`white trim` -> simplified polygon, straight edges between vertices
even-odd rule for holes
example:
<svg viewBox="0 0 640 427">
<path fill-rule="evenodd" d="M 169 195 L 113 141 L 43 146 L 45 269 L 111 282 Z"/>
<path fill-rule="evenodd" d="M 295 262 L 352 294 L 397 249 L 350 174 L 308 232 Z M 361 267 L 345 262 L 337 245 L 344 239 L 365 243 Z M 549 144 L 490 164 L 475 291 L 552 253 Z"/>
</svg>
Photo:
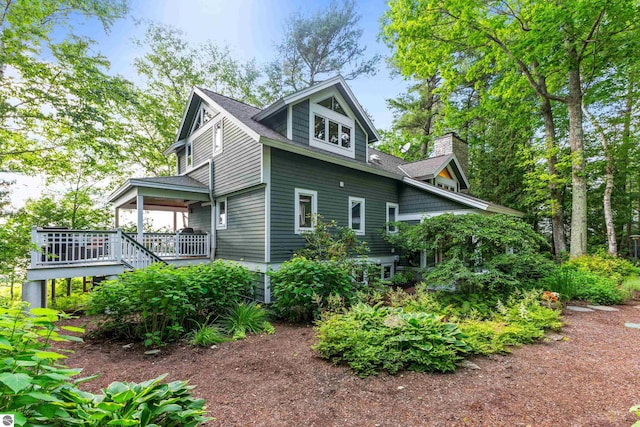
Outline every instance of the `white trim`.
<svg viewBox="0 0 640 427">
<path fill-rule="evenodd" d="M 195 115 L 189 134 L 189 136 L 193 135 L 197 131 L 203 128 L 210 121 L 214 119 L 219 113 L 210 108 L 205 102 L 201 102 Z M 211 117 L 208 121 L 204 121 L 204 115 L 205 111 L 209 113 Z M 196 124 L 198 119 L 203 120 L 198 129 L 193 130 Z"/>
<path fill-rule="evenodd" d="M 266 184 L 264 201 L 265 205 L 265 262 L 269 262 L 271 253 L 271 178 L 271 147 L 263 146 L 262 155 L 262 182 Z M 265 289 L 267 286 L 265 282 Z"/>
<path fill-rule="evenodd" d="M 195 86 L 191 91 L 188 98 L 186 105 L 184 109 L 180 123 L 180 125 L 176 134 L 175 139 L 176 140 L 174 143 L 179 141 L 178 139 L 181 133 L 185 123 L 186 116 L 189 110 L 189 108 L 193 99 L 193 96 L 195 92 Z"/>
<path fill-rule="evenodd" d="M 141 187 L 159 189 L 182 191 L 196 193 L 204 193 L 208 194 L 209 190 L 205 188 L 198 188 L 179 185 L 155 183 L 133 179 L 129 179 L 120 187 L 113 192 L 108 198 L 108 202 L 112 203 L 123 195 L 134 188 L 131 187 Z"/>
<path fill-rule="evenodd" d="M 476 209 L 461 209 L 459 210 L 437 211 L 416 213 L 398 214 L 398 221 L 421 221 L 426 218 L 429 218 L 446 214 L 462 215 L 467 214 L 486 214 L 486 212 L 482 210 Z"/>
<path fill-rule="evenodd" d="M 307 231 L 313 231 L 315 224 L 317 213 L 317 191 L 295 188 L 294 192 L 295 196 L 294 201 L 294 234 L 300 234 Z M 304 195 L 311 196 L 311 227 L 300 227 L 299 223 L 300 215 L 300 205 L 299 201 L 300 195 Z"/>
<path fill-rule="evenodd" d="M 203 162 L 197 165 L 186 171 L 179 174 L 178 176 L 183 176 L 188 175 L 207 165 L 210 167 L 210 166 L 212 159 L 208 159 Z M 209 182 L 212 182 L 211 178 Z"/>
<path fill-rule="evenodd" d="M 214 101 L 200 89 L 196 86 L 193 91 L 201 97 L 201 98 L 205 99 L 218 110 L 225 113 L 224 116 L 250 136 L 253 139 L 257 141 L 260 139 L 260 135 L 234 116 L 227 111 Z"/>
<path fill-rule="evenodd" d="M 286 135 L 287 139 L 292 140 L 293 140 L 293 133 L 292 126 L 293 128 L 292 111 L 292 104 L 289 104 L 287 108 L 287 126 Z"/>
<path fill-rule="evenodd" d="M 224 116 L 214 122 L 212 126 L 212 158 L 222 153 L 224 149 Z M 219 144 L 219 148 L 220 149 L 216 150 L 216 146 L 217 138 L 216 129 L 217 125 L 220 125 L 220 138 L 221 140 Z"/>
<path fill-rule="evenodd" d="M 386 232 L 389 234 L 396 234 L 398 233 L 397 224 L 395 227 L 395 231 L 390 231 L 389 228 L 389 222 L 396 222 L 398 221 L 399 211 L 399 207 L 398 203 L 386 202 L 385 206 L 386 210 L 385 214 L 386 220 L 385 229 L 386 227 Z M 391 219 L 389 216 L 389 208 L 392 208 L 391 207 L 395 208 L 395 218 Z"/>
<path fill-rule="evenodd" d="M 424 183 L 408 177 L 404 177 L 402 181 L 414 187 L 419 188 L 455 201 L 465 205 L 484 210 L 486 211 L 490 203 L 467 197 L 459 193 L 455 193 L 442 189 L 430 184 Z"/>
<path fill-rule="evenodd" d="M 356 146 L 355 131 L 356 121 L 353 112 L 338 91 L 334 87 L 330 89 L 316 93 L 309 98 L 309 145 L 321 149 L 337 154 L 349 157 L 355 160 L 355 144 Z M 318 104 L 319 102 L 327 99 L 329 97 L 335 97 L 347 115 L 339 113 Z M 315 138 L 315 118 L 317 115 L 325 120 L 325 140 Z M 329 143 L 329 121 L 335 122 L 338 126 L 338 144 Z M 349 134 L 350 140 L 350 147 L 348 148 L 341 146 L 340 142 L 343 126 L 350 128 Z"/>
<path fill-rule="evenodd" d="M 226 230 L 228 226 L 229 215 L 229 211 L 228 198 L 226 197 L 216 198 L 215 211 L 215 216 L 216 230 Z M 221 212 L 220 211 L 220 206 L 223 202 L 225 207 L 224 216 L 224 222 L 220 221 Z"/>
<path fill-rule="evenodd" d="M 352 216 L 352 204 L 355 202 L 360 204 L 361 226 L 359 230 L 354 229 L 356 235 L 362 235 L 366 234 L 366 229 L 365 218 L 366 212 L 365 199 L 358 197 L 351 197 L 351 195 L 348 199 L 348 224 L 349 228 L 353 229 Z"/>
<path fill-rule="evenodd" d="M 386 267 L 390 267 L 390 275 L 388 279 L 392 279 L 395 274 L 395 263 L 392 262 L 390 263 L 385 262 L 380 264 L 381 269 L 380 274 L 381 281 L 382 280 L 387 280 L 384 276 L 384 268 Z"/>
</svg>

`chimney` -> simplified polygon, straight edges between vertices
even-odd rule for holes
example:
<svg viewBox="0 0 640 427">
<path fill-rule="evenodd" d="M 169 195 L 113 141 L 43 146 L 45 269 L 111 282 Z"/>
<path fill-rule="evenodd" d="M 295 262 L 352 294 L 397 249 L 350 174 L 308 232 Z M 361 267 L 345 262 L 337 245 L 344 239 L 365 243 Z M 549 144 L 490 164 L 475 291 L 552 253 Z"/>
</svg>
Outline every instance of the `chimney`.
<svg viewBox="0 0 640 427">
<path fill-rule="evenodd" d="M 434 149 L 434 157 L 436 156 L 447 155 L 453 153 L 457 159 L 465 175 L 468 176 L 468 143 L 457 137 L 455 133 L 451 132 L 435 139 L 433 143 Z"/>
</svg>

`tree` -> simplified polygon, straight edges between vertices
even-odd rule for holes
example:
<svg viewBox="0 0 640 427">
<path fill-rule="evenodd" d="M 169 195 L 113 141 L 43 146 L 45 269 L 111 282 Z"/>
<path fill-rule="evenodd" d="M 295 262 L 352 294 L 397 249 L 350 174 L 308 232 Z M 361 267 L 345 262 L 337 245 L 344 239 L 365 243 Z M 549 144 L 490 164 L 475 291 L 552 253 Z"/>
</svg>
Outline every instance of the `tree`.
<svg viewBox="0 0 640 427">
<path fill-rule="evenodd" d="M 361 45 L 360 41 L 363 31 L 358 25 L 361 16 L 357 14 L 355 0 L 340 2 L 334 0 L 325 9 L 319 10 L 306 17 L 299 12 L 290 16 L 286 24 L 284 39 L 277 47 L 279 59 L 270 64 L 272 81 L 268 84 L 273 88 L 284 89 L 284 92 L 294 92 L 310 86 L 333 74 L 342 74 L 345 79 L 353 79 L 360 75 L 371 75 L 376 73 L 376 66 L 380 59 L 379 54 L 367 59 L 365 55 L 366 47 Z M 273 95 L 283 96 L 282 92 Z"/>
<path fill-rule="evenodd" d="M 493 1 L 479 3 L 475 1 L 394 0 L 386 16 L 385 38 L 394 48 L 394 61 L 405 74 L 429 75 L 435 68 L 455 70 L 471 51 L 481 58 L 476 64 L 480 70 L 508 68 L 518 70 L 541 99 L 565 104 L 568 110 L 572 173 L 571 254 L 577 256 L 586 253 L 587 244 L 587 188 L 585 166 L 582 103 L 585 87 L 589 80 L 606 68 L 621 61 L 621 51 L 616 49 L 620 44 L 638 37 L 635 17 L 640 6 L 631 0 L 606 1 L 581 1 L 568 4 L 537 1 L 528 2 L 522 1 L 511 2 Z"/>
<path fill-rule="evenodd" d="M 108 76 L 105 71 L 109 64 L 103 56 L 91 54 L 91 42 L 74 34 L 70 27 L 71 17 L 83 16 L 87 19 L 100 21 L 106 32 L 116 19 L 124 15 L 127 10 L 125 0 L 79 0 L 70 2 L 62 0 L 39 2 L 24 0 L 4 1 L 0 24 L 0 170 L 39 171 L 54 167 L 59 159 L 67 155 L 67 149 L 77 147 L 91 147 L 98 153 L 114 153 L 116 140 L 111 133 L 113 119 L 110 108 L 121 100 L 123 79 Z M 57 41 L 52 33 L 66 28 L 69 32 L 62 41 Z"/>
</svg>

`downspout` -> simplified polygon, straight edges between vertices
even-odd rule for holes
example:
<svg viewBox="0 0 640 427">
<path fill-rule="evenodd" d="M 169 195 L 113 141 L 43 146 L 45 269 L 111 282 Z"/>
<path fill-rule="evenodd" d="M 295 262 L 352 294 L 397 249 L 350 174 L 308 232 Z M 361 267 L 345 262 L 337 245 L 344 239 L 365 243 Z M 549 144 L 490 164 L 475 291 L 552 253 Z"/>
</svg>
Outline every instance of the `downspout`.
<svg viewBox="0 0 640 427">
<path fill-rule="evenodd" d="M 211 246 L 211 250 L 210 259 L 214 261 L 216 256 L 217 236 L 216 230 L 217 220 L 217 204 L 216 204 L 213 192 L 213 182 L 214 178 L 213 167 L 213 162 L 211 158 L 209 161 L 210 176 L 209 179 L 209 193 L 211 204 L 211 234 L 210 236 L 211 240 L 210 244 Z"/>
</svg>

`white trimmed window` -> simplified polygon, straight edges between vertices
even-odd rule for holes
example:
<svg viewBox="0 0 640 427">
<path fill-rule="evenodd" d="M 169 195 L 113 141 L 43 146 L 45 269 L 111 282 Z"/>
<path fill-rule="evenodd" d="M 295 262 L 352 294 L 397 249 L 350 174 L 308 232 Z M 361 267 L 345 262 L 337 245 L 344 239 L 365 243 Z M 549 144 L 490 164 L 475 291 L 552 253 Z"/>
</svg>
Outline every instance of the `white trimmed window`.
<svg viewBox="0 0 640 427">
<path fill-rule="evenodd" d="M 201 128 L 217 114 L 211 109 L 204 104 L 201 103 L 194 119 L 190 134 L 194 133 L 197 130 Z"/>
<path fill-rule="evenodd" d="M 381 267 L 381 279 L 384 280 L 390 280 L 394 275 L 394 266 L 393 262 L 388 264 L 382 264 Z"/>
<path fill-rule="evenodd" d="M 214 156 L 222 152 L 223 148 L 223 126 L 222 119 L 213 124 L 213 154 Z"/>
<path fill-rule="evenodd" d="M 349 197 L 349 227 L 355 231 L 357 235 L 365 235 L 365 199 L 361 198 L 353 197 Z"/>
<path fill-rule="evenodd" d="M 346 104 L 338 93 L 325 93 L 320 96 L 310 98 L 310 145 L 314 147 L 352 158 L 355 158 L 355 128 L 356 124 L 352 113 L 346 108 Z"/>
<path fill-rule="evenodd" d="M 394 224 L 389 224 L 397 221 L 397 217 L 399 209 L 399 205 L 395 203 L 391 203 L 387 202 L 386 205 L 386 232 L 390 234 L 394 234 L 398 232 L 398 227 Z"/>
<path fill-rule="evenodd" d="M 216 207 L 216 229 L 227 229 L 228 213 L 228 207 L 227 198 L 226 197 L 217 200 Z"/>
<path fill-rule="evenodd" d="M 312 231 L 314 227 L 317 214 L 317 192 L 315 191 L 295 188 L 295 204 L 294 208 L 295 212 L 295 221 L 294 232 L 297 234 L 307 231 Z"/>
<path fill-rule="evenodd" d="M 192 141 L 188 140 L 186 141 L 185 147 L 186 165 L 187 169 L 191 169 L 193 165 L 193 152 Z"/>
</svg>

